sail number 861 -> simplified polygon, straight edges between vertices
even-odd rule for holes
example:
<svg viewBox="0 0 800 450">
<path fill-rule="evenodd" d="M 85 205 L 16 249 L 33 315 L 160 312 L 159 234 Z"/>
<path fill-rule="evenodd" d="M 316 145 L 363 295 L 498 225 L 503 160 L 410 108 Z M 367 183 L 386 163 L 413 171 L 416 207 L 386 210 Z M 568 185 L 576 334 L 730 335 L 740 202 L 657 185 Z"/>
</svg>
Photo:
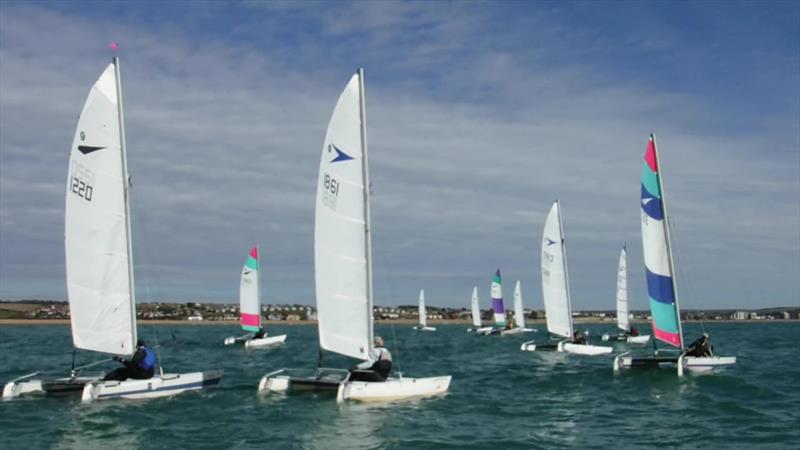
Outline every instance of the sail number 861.
<svg viewBox="0 0 800 450">
<path fill-rule="evenodd" d="M 339 189 L 339 182 L 328 174 L 326 173 L 323 178 L 323 185 L 322 198 L 321 196 L 322 203 L 334 210 L 336 210 L 336 206 Z"/>
</svg>

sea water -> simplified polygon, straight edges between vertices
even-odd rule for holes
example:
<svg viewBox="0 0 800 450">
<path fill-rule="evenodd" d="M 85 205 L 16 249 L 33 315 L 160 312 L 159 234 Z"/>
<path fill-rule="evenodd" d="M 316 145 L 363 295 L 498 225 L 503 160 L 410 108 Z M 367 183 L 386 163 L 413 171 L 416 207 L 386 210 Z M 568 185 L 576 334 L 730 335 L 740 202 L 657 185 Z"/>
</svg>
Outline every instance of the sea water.
<svg viewBox="0 0 800 450">
<path fill-rule="evenodd" d="M 693 448 L 800 447 L 800 323 L 707 323 L 717 354 L 737 356 L 737 365 L 719 374 L 678 378 L 674 370 L 636 370 L 614 375 L 611 358 L 519 351 L 524 340 L 543 338 L 544 331 L 513 336 L 476 336 L 466 332 L 467 325 L 437 325 L 437 332 L 417 332 L 408 325 L 377 325 L 375 333 L 383 336 L 398 368 L 409 377 L 453 375 L 449 392 L 443 397 L 376 405 L 352 403 L 337 404 L 333 394 L 259 394 L 257 384 L 263 374 L 283 367 L 315 369 L 318 357 L 317 329 L 313 326 L 270 326 L 270 334 L 289 334 L 284 346 L 270 351 L 223 345 L 224 338 L 238 333 L 236 326 L 141 325 L 140 337 L 157 346 L 160 360 L 167 372 L 225 369 L 219 387 L 151 400 L 110 400 L 81 405 L 78 397 L 52 397 L 37 395 L 0 402 L 0 447 L 4 449 L 73 448 L 77 449 L 174 448 L 301 448 L 316 449 L 395 448 L 399 449 L 616 448 L 673 447 Z M 0 329 L 0 383 L 33 371 L 63 375 L 72 363 L 71 340 L 68 325 L 3 325 Z M 349 367 L 355 361 L 328 355 L 323 362 L 327 366 Z M 612 325 L 579 325 L 596 336 L 613 331 Z M 686 324 L 687 341 L 703 332 L 699 324 Z M 99 359 L 97 354 L 78 352 L 78 365 Z M 99 369 L 109 370 L 119 365 L 110 361 Z M 615 354 L 628 349 L 618 344 Z"/>
</svg>

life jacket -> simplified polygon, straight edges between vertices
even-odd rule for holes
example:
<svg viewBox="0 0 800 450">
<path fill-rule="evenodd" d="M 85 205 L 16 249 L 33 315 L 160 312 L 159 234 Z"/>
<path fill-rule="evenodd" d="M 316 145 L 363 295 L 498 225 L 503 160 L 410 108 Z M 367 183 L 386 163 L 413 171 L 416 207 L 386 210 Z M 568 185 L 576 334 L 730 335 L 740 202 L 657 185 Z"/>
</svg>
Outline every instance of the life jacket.
<svg viewBox="0 0 800 450">
<path fill-rule="evenodd" d="M 139 362 L 138 367 L 147 372 L 153 371 L 155 366 L 156 358 L 155 352 L 151 348 L 147 347 L 143 347 L 143 351 L 145 352 L 145 357 Z"/>
</svg>

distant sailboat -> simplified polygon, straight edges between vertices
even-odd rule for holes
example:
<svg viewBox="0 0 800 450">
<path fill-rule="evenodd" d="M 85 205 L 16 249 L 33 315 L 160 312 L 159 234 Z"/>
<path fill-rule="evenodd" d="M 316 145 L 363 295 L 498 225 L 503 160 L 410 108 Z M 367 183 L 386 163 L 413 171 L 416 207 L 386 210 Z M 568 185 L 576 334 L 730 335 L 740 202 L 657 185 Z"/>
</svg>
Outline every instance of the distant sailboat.
<svg viewBox="0 0 800 450">
<path fill-rule="evenodd" d="M 510 335 L 528 332 L 533 332 L 537 330 L 525 327 L 525 317 L 520 283 L 519 279 L 516 283 L 514 293 L 514 312 L 515 310 L 514 321 L 516 322 L 516 326 L 507 330 L 503 330 L 502 335 Z"/>
<path fill-rule="evenodd" d="M 473 328 L 468 328 L 467 332 L 474 332 L 482 334 L 492 331 L 492 327 L 483 327 L 482 325 L 481 314 L 477 290 L 477 286 L 475 286 L 472 292 L 471 301 L 471 316 L 472 320 Z"/>
<path fill-rule="evenodd" d="M 286 368 L 264 375 L 259 384 L 259 391 L 283 392 L 290 390 L 332 390 L 337 392 L 337 400 L 383 401 L 435 395 L 446 392 L 451 380 L 450 376 L 423 378 L 391 377 L 382 382 L 352 381 L 350 371 L 320 367 L 324 350 L 368 362 L 375 362 L 376 358 L 373 343 L 373 303 L 369 174 L 367 156 L 366 125 L 363 70 L 360 69 L 350 80 L 339 98 L 328 126 L 321 157 L 315 215 L 315 274 L 320 350 L 317 372 L 310 376 L 292 376 Z"/>
<path fill-rule="evenodd" d="M 419 325 L 414 327 L 414 329 L 422 331 L 436 331 L 436 328 L 427 326 L 427 316 L 426 311 L 424 290 L 420 290 L 419 298 L 418 303 Z"/>
<path fill-rule="evenodd" d="M 634 330 L 630 327 L 627 288 L 626 249 L 624 245 L 620 253 L 618 269 L 616 306 L 617 310 L 617 322 L 618 328 L 622 331 L 616 335 L 603 334 L 602 341 L 623 341 L 629 344 L 646 344 L 650 339 L 650 335 L 632 335 L 631 331 Z"/>
<path fill-rule="evenodd" d="M 481 328 L 475 331 L 482 335 L 500 335 L 506 328 L 506 318 L 503 299 L 502 288 L 502 280 L 500 271 L 498 268 L 491 282 L 490 290 L 492 301 L 492 306 L 494 326 Z"/>
<path fill-rule="evenodd" d="M 137 334 L 130 218 L 130 180 L 127 169 L 119 60 L 114 58 L 91 89 L 80 116 L 71 148 L 65 210 L 65 243 L 67 288 L 71 317 L 71 330 L 74 348 L 106 354 L 129 357 L 136 351 Z M 77 377 L 79 369 L 73 369 L 72 377 L 53 380 L 14 380 L 4 387 L 3 398 L 9 398 L 30 392 L 82 392 L 82 401 L 116 397 L 129 398 L 145 398 L 165 396 L 217 384 L 222 376 L 222 370 L 178 374 L 157 374 L 149 379 L 130 379 L 123 381 L 100 381 L 98 377 Z"/>
<path fill-rule="evenodd" d="M 613 369 L 618 372 L 621 368 L 642 367 L 676 366 L 679 377 L 686 370 L 702 373 L 736 364 L 736 357 L 702 356 L 687 356 L 684 344 L 673 258 L 669 222 L 663 185 L 663 173 L 657 150 L 655 136 L 650 135 L 645 153 L 641 184 L 641 222 L 643 249 L 652 322 L 655 338 L 673 347 L 672 351 L 668 350 L 656 350 L 653 355 L 642 357 L 631 356 L 629 351 L 614 358 Z"/>
<path fill-rule="evenodd" d="M 228 345 L 244 342 L 245 348 L 271 348 L 281 345 L 286 339 L 286 335 L 270 336 L 265 335 L 256 339 L 254 333 L 258 333 L 262 327 L 260 292 L 260 268 L 259 249 L 256 244 L 251 249 L 242 271 L 240 283 L 240 320 L 241 328 L 251 333 L 238 337 L 227 337 L 223 344 Z"/>
<path fill-rule="evenodd" d="M 550 342 L 538 345 L 533 341 L 526 342 L 521 345 L 521 351 L 555 351 L 586 355 L 598 355 L 611 353 L 612 347 L 597 346 L 572 342 L 574 338 L 565 244 L 559 201 L 555 201 L 551 208 L 544 228 L 541 259 L 542 281 L 547 327 L 551 337 L 556 336 L 560 339 L 557 343 Z"/>
</svg>

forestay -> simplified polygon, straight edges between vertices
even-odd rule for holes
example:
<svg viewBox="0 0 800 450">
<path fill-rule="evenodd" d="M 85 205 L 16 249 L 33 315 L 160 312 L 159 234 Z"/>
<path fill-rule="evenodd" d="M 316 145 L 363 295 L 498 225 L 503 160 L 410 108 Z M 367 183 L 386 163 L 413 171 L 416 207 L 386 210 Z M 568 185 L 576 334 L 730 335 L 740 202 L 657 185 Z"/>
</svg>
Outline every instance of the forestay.
<svg viewBox="0 0 800 450">
<path fill-rule="evenodd" d="M 502 292 L 502 286 L 500 270 L 498 269 L 492 280 L 491 288 L 492 306 L 494 314 L 494 321 L 496 326 L 500 327 L 504 327 L 506 323 Z"/>
<path fill-rule="evenodd" d="M 674 280 L 663 196 L 662 184 L 654 136 L 650 136 L 644 158 L 641 188 L 641 214 L 643 249 L 653 329 L 656 338 L 675 347 L 682 348 L 683 344 Z"/>
<path fill-rule="evenodd" d="M 420 327 L 426 327 L 427 325 L 426 313 L 425 300 L 424 290 L 420 290 L 418 305 L 419 323 Z"/>
<path fill-rule="evenodd" d="M 122 109 L 117 66 L 113 63 L 108 66 L 92 88 L 81 113 L 71 147 L 65 209 L 65 242 L 67 291 L 70 306 L 73 343 L 76 348 L 118 355 L 133 355 L 137 338 L 129 228 L 128 179 L 124 148 L 124 131 L 122 127 Z"/>
<path fill-rule="evenodd" d="M 627 290 L 626 250 L 626 248 L 622 247 L 620 255 L 618 268 L 617 291 L 616 301 L 617 311 L 617 318 L 618 328 L 627 332 L 630 328 L 629 319 L 629 314 Z"/>
<path fill-rule="evenodd" d="M 366 235 L 367 219 L 365 183 L 366 171 L 362 170 L 363 160 L 361 132 L 359 75 L 355 74 L 351 79 L 339 98 L 329 123 L 322 150 L 319 173 L 315 215 L 315 271 L 320 347 L 324 349 L 363 360 L 369 359 L 372 337 L 372 314 L 369 293 L 368 252 Z"/>
<path fill-rule="evenodd" d="M 240 322 L 243 329 L 249 331 L 258 331 L 261 326 L 260 299 L 260 272 L 259 253 L 258 246 L 253 246 L 243 267 L 240 284 Z"/>
<path fill-rule="evenodd" d="M 482 323 L 481 322 L 481 316 L 478 297 L 477 290 L 477 285 L 473 290 L 471 300 L 471 304 L 472 320 L 473 326 L 477 327 L 481 327 Z"/>
<path fill-rule="evenodd" d="M 544 229 L 542 245 L 542 257 L 541 261 L 543 294 L 548 331 L 553 334 L 572 339 L 573 331 L 567 274 L 566 260 L 559 202 L 556 201 L 549 212 Z"/>
<path fill-rule="evenodd" d="M 522 304 L 521 287 L 519 279 L 516 283 L 514 293 L 514 301 L 515 317 L 516 325 L 521 328 L 524 328 L 525 324 L 523 302 Z"/>
</svg>

